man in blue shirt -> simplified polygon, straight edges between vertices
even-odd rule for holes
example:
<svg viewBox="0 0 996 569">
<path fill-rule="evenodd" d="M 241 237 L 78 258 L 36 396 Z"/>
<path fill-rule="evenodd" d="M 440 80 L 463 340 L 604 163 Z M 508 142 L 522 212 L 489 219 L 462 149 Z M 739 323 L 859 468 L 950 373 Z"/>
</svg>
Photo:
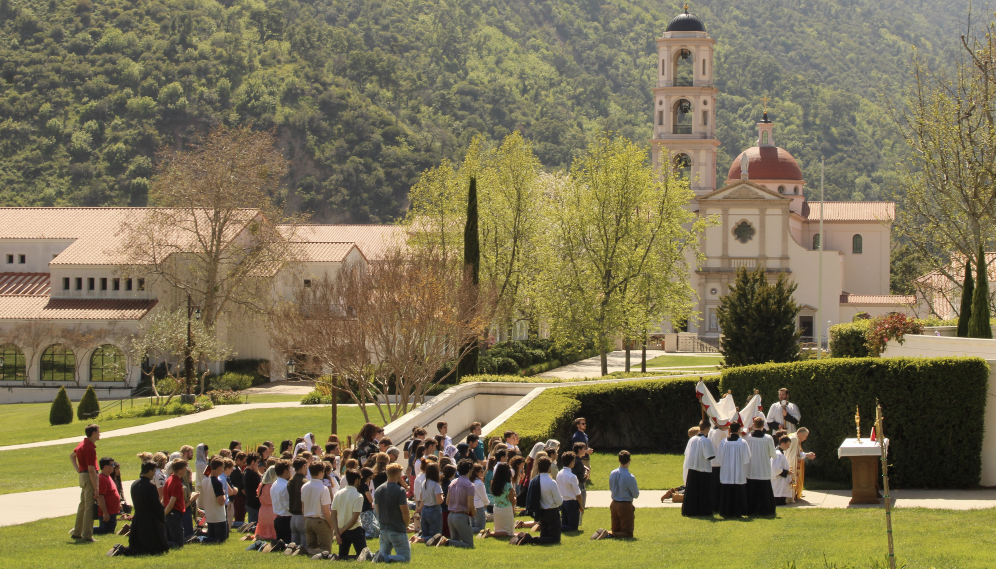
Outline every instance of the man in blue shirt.
<svg viewBox="0 0 996 569">
<path fill-rule="evenodd" d="M 582 464 L 590 470 L 590 454 L 593 452 L 589 445 L 589 440 L 586 431 L 586 420 L 583 418 L 576 418 L 574 422 L 575 430 L 572 439 L 572 447 L 578 443 L 582 443 L 585 445 L 586 449 L 584 453 L 579 455 L 578 456 Z"/>
<path fill-rule="evenodd" d="M 600 529 L 591 536 L 593 540 L 608 538 L 633 538 L 635 515 L 635 508 L 632 502 L 640 495 L 636 479 L 629 471 L 631 457 L 628 451 L 619 451 L 618 459 L 620 464 L 619 468 L 612 471 L 609 477 L 609 485 L 612 501 L 610 505 L 611 531 Z"/>
</svg>

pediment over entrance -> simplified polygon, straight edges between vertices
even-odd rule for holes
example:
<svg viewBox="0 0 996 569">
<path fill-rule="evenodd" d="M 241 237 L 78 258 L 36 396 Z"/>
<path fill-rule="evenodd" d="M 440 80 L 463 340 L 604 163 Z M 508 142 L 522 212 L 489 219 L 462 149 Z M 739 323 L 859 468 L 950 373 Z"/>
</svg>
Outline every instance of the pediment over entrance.
<svg viewBox="0 0 996 569">
<path fill-rule="evenodd" d="M 763 186 L 746 181 L 737 181 L 697 198 L 698 202 L 708 201 L 725 200 L 764 201 L 790 201 L 791 198 L 781 195 Z"/>
</svg>

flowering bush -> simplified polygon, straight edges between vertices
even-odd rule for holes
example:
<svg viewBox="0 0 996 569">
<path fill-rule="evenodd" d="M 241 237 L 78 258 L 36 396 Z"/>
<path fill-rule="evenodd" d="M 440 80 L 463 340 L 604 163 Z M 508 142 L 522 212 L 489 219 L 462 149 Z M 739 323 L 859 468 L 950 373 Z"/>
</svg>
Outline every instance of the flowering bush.
<svg viewBox="0 0 996 569">
<path fill-rule="evenodd" d="M 214 405 L 240 404 L 243 402 L 239 392 L 231 390 L 213 390 L 206 393 L 206 394 Z"/>
<path fill-rule="evenodd" d="M 877 318 L 872 321 L 872 326 L 866 336 L 866 346 L 870 355 L 879 356 L 886 349 L 886 345 L 889 340 L 895 340 L 902 346 L 904 334 L 923 334 L 923 322 L 897 313 L 890 315 Z"/>
</svg>

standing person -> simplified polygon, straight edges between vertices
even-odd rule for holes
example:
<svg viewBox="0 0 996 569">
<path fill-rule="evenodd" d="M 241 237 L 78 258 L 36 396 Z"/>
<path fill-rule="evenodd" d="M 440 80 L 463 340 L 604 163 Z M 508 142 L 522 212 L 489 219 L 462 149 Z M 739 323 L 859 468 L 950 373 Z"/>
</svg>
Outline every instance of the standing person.
<svg viewBox="0 0 996 569">
<path fill-rule="evenodd" d="M 323 552 L 331 551 L 333 540 L 331 513 L 332 499 L 323 481 L 325 473 L 325 464 L 317 462 L 308 467 L 312 479 L 301 488 L 302 511 L 305 518 L 307 553 L 312 556 L 319 555 Z"/>
<path fill-rule="evenodd" d="M 439 435 L 443 437 L 443 441 L 440 447 L 443 448 L 453 444 L 452 439 L 448 434 L 448 423 L 445 421 L 439 421 L 436 426 L 438 431 Z"/>
<path fill-rule="evenodd" d="M 259 516 L 259 510 L 261 506 L 257 493 L 261 480 L 259 456 L 257 453 L 250 453 L 245 460 L 245 467 L 242 472 L 242 476 L 244 501 L 244 505 L 248 523 L 257 523 Z"/>
<path fill-rule="evenodd" d="M 728 423 L 723 425 L 711 426 L 708 437 L 715 451 L 715 456 L 711 463 L 712 467 L 711 478 L 711 493 L 710 500 L 713 513 L 719 513 L 720 495 L 721 485 L 720 478 L 722 463 L 722 457 L 720 451 L 723 443 L 729 435 L 730 428 Z"/>
<path fill-rule="evenodd" d="M 686 472 L 684 483 L 685 487 L 682 505 L 682 516 L 712 516 L 714 508 L 712 501 L 712 461 L 716 454 L 715 448 L 709 437 L 710 424 L 707 418 L 699 423 L 698 434 L 690 438 L 686 447 L 684 467 Z"/>
<path fill-rule="evenodd" d="M 510 430 L 503 433 L 503 438 L 508 450 L 509 449 L 518 451 L 520 450 L 518 446 L 519 438 L 518 434 Z"/>
<path fill-rule="evenodd" d="M 482 435 L 482 424 L 476 421 L 471 423 L 470 430 L 470 435 L 475 436 L 478 443 L 476 447 L 471 444 L 471 449 L 473 452 L 475 457 L 478 462 L 484 462 L 487 457 L 484 446 L 484 441 L 480 439 Z M 471 441 L 469 435 L 468 437 L 468 445 Z"/>
<path fill-rule="evenodd" d="M 777 456 L 772 437 L 764 433 L 765 421 L 763 417 L 755 417 L 753 421 L 753 429 L 750 435 L 746 440 L 750 451 L 750 461 L 746 470 L 746 483 L 748 515 L 770 516 L 775 514 L 775 502 L 771 482 L 771 461 Z"/>
<path fill-rule="evenodd" d="M 164 486 L 163 493 L 163 499 L 166 533 L 167 531 L 167 540 L 171 548 L 182 548 L 186 540 L 183 525 L 183 517 L 186 509 L 185 488 L 183 480 L 187 475 L 187 462 L 182 459 L 175 459 L 170 466 L 171 473 Z"/>
<path fill-rule="evenodd" d="M 98 489 L 96 497 L 99 507 L 98 513 L 100 517 L 99 526 L 93 529 L 93 534 L 109 534 L 114 533 L 117 516 L 120 511 L 120 496 L 116 485 L 111 476 L 114 470 L 114 459 L 105 456 L 99 460 L 100 472 L 98 479 Z"/>
<path fill-rule="evenodd" d="M 585 443 L 573 443 L 572 452 L 578 457 L 575 461 L 574 465 L 571 469 L 577 478 L 579 486 L 581 490 L 581 500 L 580 504 L 582 513 L 586 502 L 586 484 L 589 478 L 590 468 L 581 457 L 588 457 L 590 453 L 587 453 L 587 448 Z"/>
<path fill-rule="evenodd" d="M 548 456 L 540 456 L 537 460 L 538 472 L 531 483 L 529 497 L 529 511 L 534 512 L 535 520 L 540 526 L 540 537 L 534 537 L 526 532 L 519 532 L 509 543 L 513 545 L 546 544 L 560 544 L 562 529 L 560 511 L 563 500 L 557 482 L 550 478 L 549 472 L 552 462 Z"/>
<path fill-rule="evenodd" d="M 108 557 L 120 555 L 130 556 L 148 554 L 160 554 L 166 552 L 169 548 L 166 535 L 164 508 L 159 498 L 159 493 L 152 480 L 157 466 L 151 462 L 144 462 L 141 467 L 141 475 L 131 486 L 131 495 L 135 512 L 131 525 L 128 548 L 117 543 L 107 554 Z"/>
<path fill-rule="evenodd" d="M 360 522 L 363 503 L 363 497 L 359 490 L 362 478 L 358 469 L 348 469 L 345 474 L 346 485 L 334 496 L 331 508 L 332 512 L 333 533 L 339 546 L 338 556 L 340 561 L 347 559 L 351 545 L 357 553 L 356 560 L 365 562 L 371 556 L 370 551 L 367 547 L 365 533 Z"/>
<path fill-rule="evenodd" d="M 470 477 L 474 485 L 474 498 L 475 514 L 472 520 L 472 529 L 473 533 L 479 533 L 486 529 L 486 509 L 490 504 L 486 488 L 484 482 L 484 473 L 485 467 L 479 463 L 475 462 L 472 467 Z M 474 461 L 471 457 L 469 460 Z"/>
<path fill-rule="evenodd" d="M 817 456 L 812 452 L 806 453 L 802 448 L 802 443 L 808 439 L 809 430 L 803 426 L 795 432 L 788 435 L 790 442 L 789 450 L 786 452 L 786 456 L 795 486 L 795 499 L 801 498 L 804 486 L 805 466 L 805 459 L 814 460 Z"/>
<path fill-rule="evenodd" d="M 585 446 L 584 454 L 577 454 L 577 451 L 574 451 L 582 465 L 588 468 L 590 473 L 590 456 L 593 450 L 590 446 L 589 438 L 586 431 L 587 426 L 586 419 L 582 418 L 576 418 L 574 423 L 575 429 L 572 438 L 572 446 L 582 442 Z"/>
<path fill-rule="evenodd" d="M 367 459 L 375 454 L 379 452 L 378 435 L 383 431 L 375 423 L 366 423 L 362 428 L 356 443 L 355 451 L 350 457 L 357 460 L 360 467 L 365 466 Z"/>
<path fill-rule="evenodd" d="M 164 485 L 165 485 L 167 474 L 163 473 L 168 461 L 168 455 L 162 452 L 157 452 L 152 457 L 152 462 L 156 464 L 157 468 L 153 478 L 153 482 L 160 494 L 161 499 Z"/>
<path fill-rule="evenodd" d="M 784 429 L 790 434 L 795 433 L 797 431 L 801 417 L 801 413 L 797 405 L 789 402 L 789 390 L 786 388 L 781 388 L 778 392 L 779 401 L 772 404 L 769 409 L 766 419 L 768 428 L 772 430 Z"/>
<path fill-rule="evenodd" d="M 276 478 L 269 489 L 270 501 L 274 516 L 273 525 L 276 537 L 286 545 L 293 542 L 291 530 L 290 496 L 288 489 L 288 482 L 293 474 L 291 462 L 285 459 L 280 459 L 274 466 L 274 471 Z"/>
<path fill-rule="evenodd" d="M 209 466 L 210 457 L 208 444 L 201 443 L 196 446 L 194 473 L 194 487 L 200 490 L 205 471 Z M 199 509 L 204 509 L 203 503 L 204 497 L 200 491 L 197 503 Z"/>
<path fill-rule="evenodd" d="M 270 490 L 273 484 L 278 478 L 275 471 L 275 466 L 271 466 L 265 470 L 261 479 L 257 494 L 259 500 L 260 506 L 255 535 L 256 539 L 276 540 L 277 536 L 276 531 L 274 526 L 275 516 L 272 505 L 272 500 Z"/>
<path fill-rule="evenodd" d="M 473 465 L 472 461 L 464 459 L 457 463 L 458 478 L 450 483 L 446 500 L 449 512 L 448 523 L 450 534 L 450 539 L 438 534 L 426 543 L 430 546 L 453 546 L 465 548 L 474 548 L 473 533 L 471 527 L 471 520 L 476 512 L 474 504 L 475 491 L 473 482 L 469 478 Z"/>
<path fill-rule="evenodd" d="M 306 541 L 306 525 L 302 508 L 301 489 L 307 481 L 306 476 L 308 464 L 306 459 L 299 456 L 292 463 L 294 473 L 287 485 L 289 499 L 288 508 L 291 515 L 291 541 L 302 549 L 307 551 Z"/>
<path fill-rule="evenodd" d="M 751 459 L 750 447 L 739 435 L 741 429 L 738 422 L 731 427 L 729 436 L 722 444 L 720 451 L 722 458 L 720 503 L 719 507 L 720 515 L 726 518 L 739 517 L 747 514 L 746 473 L 746 468 Z"/>
<path fill-rule="evenodd" d="M 72 538 L 92 542 L 96 541 L 93 537 L 93 506 L 98 485 L 98 463 L 95 444 L 100 438 L 99 425 L 91 424 L 85 428 L 85 439 L 77 445 L 70 455 L 70 461 L 74 469 L 78 473 L 79 485 L 81 489 L 80 500 L 74 528 L 71 533 Z"/>
<path fill-rule="evenodd" d="M 229 477 L 230 484 L 236 489 L 236 493 L 231 499 L 233 511 L 233 526 L 238 527 L 245 521 L 246 515 L 246 498 L 244 474 L 247 467 L 247 454 L 239 450 L 234 457 L 235 467 Z"/>
<path fill-rule="evenodd" d="M 202 542 L 223 542 L 228 539 L 229 530 L 226 504 L 227 494 L 224 483 L 220 477 L 224 474 L 225 460 L 217 456 L 212 458 L 209 464 L 210 474 L 202 479 L 200 491 L 203 498 L 202 502 L 207 525 L 207 533 Z"/>
<path fill-rule="evenodd" d="M 407 529 L 410 522 L 410 516 L 405 489 L 401 485 L 402 470 L 401 465 L 393 463 L 387 466 L 387 482 L 377 487 L 374 498 L 376 512 L 380 525 L 380 544 L 379 551 L 373 556 L 372 561 L 377 562 L 409 562 L 411 558 L 410 544 L 407 538 Z"/>
<path fill-rule="evenodd" d="M 573 470 L 575 463 L 580 461 L 572 451 L 567 451 L 562 457 L 563 469 L 557 474 L 557 484 L 563 501 L 561 507 L 561 515 L 562 531 L 577 531 L 580 524 L 580 517 L 583 510 L 582 493 L 579 481 Z"/>
<path fill-rule="evenodd" d="M 632 456 L 625 450 L 619 452 L 618 458 L 620 466 L 609 474 L 609 483 L 612 500 L 610 505 L 611 531 L 600 529 L 593 534 L 591 539 L 618 538 L 633 538 L 635 526 L 635 508 L 632 502 L 640 496 L 636 478 L 628 471 Z"/>
<path fill-rule="evenodd" d="M 234 520 L 234 506 L 232 501 L 237 492 L 230 479 L 236 468 L 235 461 L 227 457 L 223 459 L 222 473 L 218 478 L 222 483 L 225 496 L 226 522 L 229 530 L 232 528 Z"/>
<path fill-rule="evenodd" d="M 363 496 L 363 505 L 360 520 L 367 539 L 374 539 L 379 537 L 379 524 L 374 511 L 373 504 L 373 492 L 371 489 L 371 482 L 374 474 L 372 469 L 368 467 L 364 467 L 360 469 L 361 477 L 360 491 Z M 368 463 L 373 461 L 375 457 L 371 457 Z"/>
<path fill-rule="evenodd" d="M 771 462 L 771 483 L 776 506 L 786 504 L 788 499 L 794 498 L 789 476 L 790 473 L 789 466 L 785 453 L 789 448 L 792 440 L 787 436 L 782 436 L 779 441 L 779 445 L 776 452 L 776 456 Z"/>
</svg>

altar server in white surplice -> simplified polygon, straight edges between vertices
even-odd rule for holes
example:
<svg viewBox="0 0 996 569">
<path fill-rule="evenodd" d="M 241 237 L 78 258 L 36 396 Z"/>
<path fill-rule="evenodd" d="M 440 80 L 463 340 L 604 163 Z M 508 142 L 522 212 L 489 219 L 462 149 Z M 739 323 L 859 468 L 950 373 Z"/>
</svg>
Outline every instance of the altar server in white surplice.
<svg viewBox="0 0 996 569">
<path fill-rule="evenodd" d="M 719 512 L 724 518 L 739 517 L 747 514 L 747 507 L 746 476 L 751 454 L 749 446 L 739 435 L 741 427 L 738 423 L 731 426 L 729 437 L 723 442 L 719 452 L 722 462 L 720 477 L 721 486 Z"/>
<path fill-rule="evenodd" d="M 771 485 L 776 505 L 785 505 L 788 499 L 793 497 L 793 492 L 791 486 L 789 463 L 786 457 L 785 453 L 789 448 L 791 440 L 788 436 L 781 437 L 775 458 L 771 459 Z"/>
<path fill-rule="evenodd" d="M 712 516 L 713 512 L 711 501 L 711 461 L 716 453 L 714 448 L 708 437 L 710 426 L 709 419 L 704 419 L 699 426 L 699 433 L 695 436 L 691 437 L 686 448 L 684 465 L 685 477 L 685 488 L 682 506 L 682 516 Z"/>
<path fill-rule="evenodd" d="M 771 460 L 775 458 L 776 454 L 775 446 L 771 436 L 764 433 L 765 421 L 764 417 L 753 417 L 753 429 L 746 439 L 750 452 L 750 460 L 746 474 L 748 515 L 770 516 L 775 514 L 775 503 L 773 491 L 771 485 Z"/>
<path fill-rule="evenodd" d="M 712 469 L 711 478 L 711 502 L 714 513 L 718 513 L 719 509 L 721 482 L 720 484 L 720 477 L 722 462 L 720 454 L 721 445 L 729 435 L 729 427 L 727 423 L 721 426 L 714 426 L 709 432 L 708 437 L 713 446 L 716 451 L 716 456 L 711 462 Z"/>
<path fill-rule="evenodd" d="M 773 431 L 785 428 L 789 434 L 795 433 L 799 426 L 801 419 L 801 413 L 797 405 L 789 402 L 789 392 L 787 388 L 783 388 L 778 391 L 779 401 L 772 404 L 766 417 L 767 427 Z"/>
</svg>

